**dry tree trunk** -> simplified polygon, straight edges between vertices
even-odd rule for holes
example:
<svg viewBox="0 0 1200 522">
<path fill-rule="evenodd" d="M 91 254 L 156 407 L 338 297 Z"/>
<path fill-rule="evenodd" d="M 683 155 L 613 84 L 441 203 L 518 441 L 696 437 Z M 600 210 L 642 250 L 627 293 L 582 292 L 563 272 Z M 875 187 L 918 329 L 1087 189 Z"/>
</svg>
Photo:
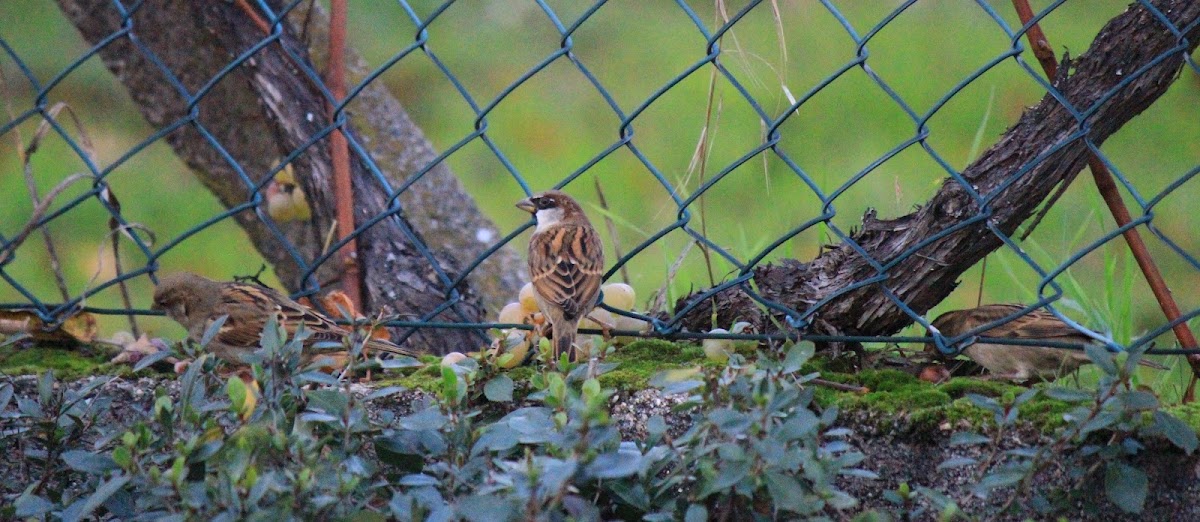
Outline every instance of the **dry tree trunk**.
<svg viewBox="0 0 1200 522">
<path fill-rule="evenodd" d="M 254 184 L 263 182 L 278 160 L 293 151 L 307 147 L 292 165 L 313 209 L 310 221 L 278 224 L 279 233 L 299 251 L 296 259 L 272 229 L 251 208 L 233 216 L 291 291 L 312 286 L 302 280 L 303 267 L 319 257 L 336 215 L 328 135 L 310 144 L 329 124 L 324 100 L 314 83 L 284 50 L 307 62 L 309 51 L 294 37 L 298 28 L 288 26 L 280 39 L 265 46 L 220 79 L 220 71 L 267 36 L 232 2 L 204 2 L 152 0 L 137 5 L 128 23 L 132 30 L 99 49 L 102 60 L 124 85 L 148 121 L 157 129 L 178 126 L 165 138 L 196 175 L 229 209 L 246 203 L 253 195 L 238 171 L 239 166 Z M 401 197 L 404 211 L 365 230 L 358 238 L 358 256 L 364 276 L 365 309 L 388 308 L 411 319 L 429 313 L 446 300 L 447 290 L 413 240 L 425 242 L 451 278 L 488 247 L 475 237 L 499 237 L 494 226 L 479 210 L 444 164 L 435 167 Z M 381 85 L 370 85 L 354 103 L 349 131 L 369 151 L 394 188 L 437 155 L 400 105 Z M 433 320 L 479 321 L 485 305 L 492 308 L 515 295 L 521 281 L 514 252 L 504 248 L 473 272 L 458 288 L 463 300 Z M 92 45 L 121 31 L 124 21 L 111 0 L 59 0 L 60 8 Z M 360 160 L 351 162 L 357 226 L 386 211 L 387 194 Z M 423 330 L 409 338 L 410 345 L 435 352 L 476 348 L 480 341 L 477 331 Z M 214 82 L 192 109 L 161 68 L 133 43 L 135 38 L 194 96 L 210 82 Z M 335 255 L 314 274 L 318 282 L 336 281 L 343 267 Z M 226 150 L 236 166 L 207 141 L 206 132 Z M 314 48 L 326 48 L 325 32 L 315 33 Z M 361 77 L 363 64 L 352 54 L 349 61 Z M 317 13 L 309 28 L 328 23 Z M 362 139 L 356 128 L 365 129 L 370 139 Z"/>
<path fill-rule="evenodd" d="M 803 313 L 821 299 L 836 295 L 812 316 L 812 334 L 890 335 L 913 322 L 883 291 L 884 285 L 917 313 L 924 313 L 950 294 L 961 274 L 1003 244 L 983 221 L 976 221 L 935 240 L 913 253 L 906 252 L 915 246 L 979 215 L 983 211 L 959 182 L 949 177 L 931 200 L 911 214 L 888 220 L 877 219 L 873 209 L 864 216 L 862 229 L 851 234 L 851 239 L 883 266 L 896 261 L 879 282 L 846 291 L 881 274 L 845 242 L 806 263 L 790 259 L 756 268 L 753 280 L 762 296 Z M 1187 50 L 1177 49 L 1158 63 L 1150 64 L 1180 44 L 1180 39 L 1140 3 L 1108 22 L 1083 56 L 1061 65 L 1054 85 L 1080 112 L 1100 104 L 1086 121 L 1089 139 L 1098 146 L 1162 95 L 1179 75 L 1185 56 L 1200 44 L 1200 2 L 1193 0 L 1161 0 L 1152 2 L 1177 28 L 1186 29 Z M 1081 124 L 1049 93 L 1038 105 L 1028 110 L 1013 127 L 962 174 L 989 203 L 990 222 L 1010 236 L 1035 210 L 1058 183 L 1086 167 L 1089 148 L 1077 135 Z M 736 287 L 716 295 L 710 305 L 697 306 L 682 319 L 685 329 L 708 330 L 715 309 L 721 325 L 752 317 L 758 325 L 770 325 L 747 295 Z M 1045 155 L 1035 166 L 1010 185 L 1002 187 L 1018 170 Z M 686 299 L 677 304 L 678 311 L 691 302 Z M 1128 85 L 1118 86 L 1140 72 Z"/>
</svg>

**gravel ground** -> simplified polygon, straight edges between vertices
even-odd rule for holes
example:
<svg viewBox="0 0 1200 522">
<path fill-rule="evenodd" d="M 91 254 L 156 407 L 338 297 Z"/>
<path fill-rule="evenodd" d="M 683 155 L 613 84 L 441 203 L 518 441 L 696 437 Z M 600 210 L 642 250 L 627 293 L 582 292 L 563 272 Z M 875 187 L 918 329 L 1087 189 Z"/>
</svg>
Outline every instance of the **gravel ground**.
<svg viewBox="0 0 1200 522">
<path fill-rule="evenodd" d="M 879 480 L 843 479 L 842 486 L 860 500 L 862 507 L 892 511 L 897 507 L 884 499 L 883 493 L 906 483 L 913 489 L 923 486 L 945 494 L 966 512 L 988 518 L 1009 498 L 1004 489 L 984 500 L 969 493 L 979 477 L 974 466 L 939 471 L 936 466 L 950 457 L 963 456 L 984 459 L 980 448 L 949 447 L 949 435 L 961 427 L 942 425 L 937 433 L 915 433 L 897 424 L 894 429 L 880 430 L 878 419 L 849 415 L 839 420 L 839 425 L 855 431 L 850 441 L 867 456 L 861 467 L 878 473 Z M 1139 515 L 1126 515 L 1105 500 L 1103 480 L 1093 480 L 1084 487 L 1087 494 L 1076 495 L 1069 501 L 1070 510 L 1058 514 L 1073 520 L 1200 520 L 1200 504 L 1192 501 L 1200 496 L 1200 458 L 1185 455 L 1166 444 L 1151 441 L 1134 463 L 1149 475 L 1150 492 L 1145 511 Z M 645 421 L 655 415 L 663 415 L 672 433 L 683 433 L 691 423 L 688 415 L 670 412 L 683 399 L 678 396 L 664 396 L 656 390 L 644 390 L 635 393 L 617 395 L 612 400 L 612 418 L 627 438 L 645 437 Z M 175 379 L 146 377 L 135 379 L 115 378 L 96 392 L 112 399 L 112 407 L 102 411 L 99 422 L 127 426 L 143 418 L 151 408 L 156 388 L 163 387 L 174 396 L 179 390 Z M 7 495 L 19 492 L 28 473 L 12 444 L 0 444 L 9 454 L 0 455 L 0 475 L 10 478 L 0 485 L 0 493 Z M 386 409 L 403 416 L 422 406 L 431 396 L 419 391 L 408 391 L 372 402 L 371 408 Z M 1056 466 L 1040 474 L 1033 487 L 1048 494 L 1070 487 L 1076 480 L 1067 475 L 1064 466 Z M 1006 449 L 1046 442 L 1045 438 L 1032 430 L 1011 432 L 1003 438 L 1002 447 Z M 36 378 L 29 376 L 13 378 L 17 397 L 36 397 Z M 922 496 L 909 509 L 922 509 L 911 520 L 935 520 L 936 513 Z M 998 518 L 1020 520 L 1029 516 L 1041 518 L 1030 511 Z M 368 394 L 370 386 L 355 384 L 351 389 L 354 393 Z M 66 384 L 72 387 L 81 387 L 90 381 L 86 379 Z M 845 513 L 846 520 L 854 514 Z"/>
</svg>

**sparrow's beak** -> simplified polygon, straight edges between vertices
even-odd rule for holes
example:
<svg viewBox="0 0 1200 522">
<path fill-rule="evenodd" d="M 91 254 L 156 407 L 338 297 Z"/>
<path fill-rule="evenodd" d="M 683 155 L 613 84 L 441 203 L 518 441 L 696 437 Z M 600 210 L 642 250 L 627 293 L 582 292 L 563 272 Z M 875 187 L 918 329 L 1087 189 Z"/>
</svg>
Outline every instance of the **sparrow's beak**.
<svg viewBox="0 0 1200 522">
<path fill-rule="evenodd" d="M 516 207 L 527 212 L 532 214 L 536 213 L 536 206 L 529 197 L 516 203 Z"/>
</svg>

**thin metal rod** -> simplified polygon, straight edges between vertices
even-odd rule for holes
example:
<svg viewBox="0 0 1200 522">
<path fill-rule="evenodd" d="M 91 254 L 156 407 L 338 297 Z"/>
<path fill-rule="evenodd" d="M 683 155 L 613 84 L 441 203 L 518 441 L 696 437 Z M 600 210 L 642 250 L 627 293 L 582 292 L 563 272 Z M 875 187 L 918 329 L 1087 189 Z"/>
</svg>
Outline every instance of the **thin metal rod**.
<svg viewBox="0 0 1200 522">
<path fill-rule="evenodd" d="M 363 310 L 361 276 L 357 255 L 357 242 L 353 235 L 355 228 L 353 194 L 350 172 L 349 144 L 340 126 L 330 134 L 331 155 L 334 178 L 334 190 L 339 237 L 351 239 L 339 250 L 344 264 L 342 275 L 342 289 L 353 304 L 356 310 Z M 344 99 L 346 94 L 345 69 L 345 49 L 347 14 L 347 0 L 332 0 L 329 39 L 328 85 L 333 97 L 339 105 Z M 329 105 L 330 120 L 335 122 L 339 115 L 335 113 L 335 106 Z"/>
</svg>

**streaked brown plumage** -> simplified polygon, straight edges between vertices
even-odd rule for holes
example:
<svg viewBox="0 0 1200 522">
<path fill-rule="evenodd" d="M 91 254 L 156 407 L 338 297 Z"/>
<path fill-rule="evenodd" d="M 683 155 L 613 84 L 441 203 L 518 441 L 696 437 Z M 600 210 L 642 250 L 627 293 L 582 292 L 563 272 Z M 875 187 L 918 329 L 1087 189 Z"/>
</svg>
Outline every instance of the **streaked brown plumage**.
<svg viewBox="0 0 1200 522">
<path fill-rule="evenodd" d="M 602 280 L 604 261 L 602 244 L 598 234 L 577 202 L 561 191 L 551 190 L 533 196 L 517 203 L 517 207 L 535 215 L 537 227 L 530 241 L 528 261 L 535 299 L 550 325 L 555 348 L 555 357 L 567 351 L 574 358 L 573 343 L 577 333 L 579 322 L 589 314 L 596 305 Z"/>
<path fill-rule="evenodd" d="M 301 323 L 312 334 L 305 342 L 306 348 L 323 341 L 341 342 L 351 333 L 325 316 L 288 298 L 276 291 L 262 286 L 233 282 L 217 282 L 192 273 L 182 272 L 164 275 L 155 291 L 152 309 L 164 311 L 168 316 L 186 328 L 191 339 L 198 342 L 213 321 L 224 315 L 228 317 L 206 348 L 218 357 L 235 364 L 246 364 L 244 357 L 260 348 L 261 333 L 269 317 L 274 314 L 289 336 L 293 336 Z M 369 339 L 365 346 L 366 350 L 403 355 L 416 356 L 413 352 L 381 339 Z M 336 349 L 320 355 L 329 355 L 336 360 L 339 356 Z M 310 360 L 318 354 L 308 354 Z M 344 351 L 339 355 L 344 358 Z"/>
<path fill-rule="evenodd" d="M 1074 372 L 1082 365 L 1092 362 L 1083 351 L 1042 346 L 1008 345 L 975 342 L 963 350 L 965 354 L 996 377 L 1016 381 L 1040 380 L 1051 381 L 1062 375 Z M 1073 328 L 1046 310 L 1037 309 L 977 335 L 981 337 L 1007 338 L 1029 340 L 1040 340 L 1083 345 L 1095 342 L 1092 338 Z M 945 337 L 955 337 L 983 325 L 1020 313 L 1026 307 L 1016 304 L 993 304 L 970 309 L 946 312 L 930 323 Z M 1151 361 L 1141 360 L 1142 365 L 1162 368 Z M 927 343 L 924 350 L 936 352 L 936 347 L 931 343 Z"/>
</svg>

